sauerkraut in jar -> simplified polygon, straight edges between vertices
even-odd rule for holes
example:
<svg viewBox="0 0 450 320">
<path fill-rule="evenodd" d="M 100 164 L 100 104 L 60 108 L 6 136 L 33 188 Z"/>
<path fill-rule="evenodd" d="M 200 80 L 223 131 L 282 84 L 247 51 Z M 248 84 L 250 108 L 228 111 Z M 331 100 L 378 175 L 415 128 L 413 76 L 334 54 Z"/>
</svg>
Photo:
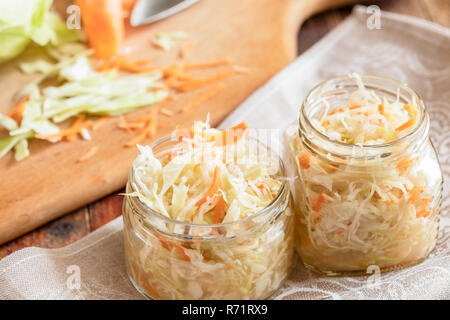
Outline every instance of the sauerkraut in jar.
<svg viewBox="0 0 450 320">
<path fill-rule="evenodd" d="M 287 128 L 286 135 L 292 160 L 295 164 L 298 177 L 295 181 L 294 200 L 296 208 L 296 248 L 306 267 L 328 275 L 339 275 L 364 274 L 369 266 L 376 266 L 382 271 L 413 265 L 423 261 L 434 247 L 437 239 L 442 188 L 442 175 L 436 152 L 429 138 L 430 121 L 424 103 L 414 91 L 405 85 L 396 81 L 376 76 L 352 74 L 347 76 L 333 78 L 318 85 L 308 94 L 300 110 L 299 125 Z"/>
<path fill-rule="evenodd" d="M 179 128 L 170 136 L 155 142 L 152 146 L 140 147 L 140 154 L 134 162 L 130 171 L 123 211 L 126 266 L 131 280 L 136 288 L 146 297 L 156 299 L 265 299 L 276 291 L 287 277 L 294 252 L 294 218 L 291 206 L 289 187 L 286 182 L 283 164 L 279 157 L 268 148 L 256 140 L 247 136 L 248 130 L 244 123 L 224 131 L 209 128 L 206 123 L 196 122 L 192 129 Z"/>
</svg>

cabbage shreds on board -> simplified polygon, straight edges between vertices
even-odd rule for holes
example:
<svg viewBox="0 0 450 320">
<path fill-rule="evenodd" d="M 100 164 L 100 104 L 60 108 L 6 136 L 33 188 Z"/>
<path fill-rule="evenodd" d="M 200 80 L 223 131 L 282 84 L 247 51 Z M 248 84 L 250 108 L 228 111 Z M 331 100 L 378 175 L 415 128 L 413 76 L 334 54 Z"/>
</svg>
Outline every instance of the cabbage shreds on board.
<svg viewBox="0 0 450 320">
<path fill-rule="evenodd" d="M 370 265 L 376 265 L 380 268 L 411 263 L 426 257 L 436 243 L 440 197 L 442 180 L 434 150 L 430 143 L 426 143 L 419 153 L 412 148 L 393 158 L 373 158 L 370 150 L 358 148 L 358 158 L 366 156 L 369 160 L 354 159 L 334 161 L 325 156 L 318 155 L 305 148 L 294 125 L 286 131 L 287 140 L 300 177 L 295 189 L 297 202 L 298 246 L 303 261 L 324 271 L 351 271 L 364 270 Z M 374 145 L 394 141 L 409 133 L 416 124 L 418 108 L 414 101 L 409 105 L 383 99 L 365 88 L 360 78 L 355 76 L 360 88 L 351 94 L 347 105 L 341 109 L 327 110 L 320 120 L 311 121 L 314 126 L 331 139 L 350 144 Z M 322 138 L 310 137 L 310 143 L 318 148 L 325 147 Z"/>
<path fill-rule="evenodd" d="M 211 129 L 206 123 L 196 122 L 193 129 L 177 128 L 173 137 L 180 141 L 169 154 L 161 154 L 148 146 L 140 148 L 141 153 L 133 164 L 132 177 L 127 188 L 130 197 L 138 197 L 141 202 L 166 217 L 182 222 L 193 223 L 203 227 L 190 230 L 195 237 L 189 240 L 184 226 L 163 222 L 151 214 L 141 222 L 127 205 L 124 210 L 126 262 L 134 282 L 155 298 L 164 299 L 264 299 L 276 290 L 287 276 L 293 255 L 293 217 L 286 199 L 273 210 L 283 213 L 275 220 L 267 216 L 253 228 L 250 221 L 240 221 L 253 216 L 268 206 L 283 189 L 278 169 L 279 158 L 265 148 L 266 152 L 256 154 L 257 144 L 256 140 L 246 137 L 247 126 L 243 123 L 233 128 L 242 131 L 227 141 L 229 130 L 222 131 Z M 166 236 L 167 232 L 175 232 L 187 240 Z M 233 223 L 225 228 L 214 223 Z M 234 223 L 242 224 L 242 230 Z M 205 237 L 211 240 L 199 239 Z"/>
<path fill-rule="evenodd" d="M 61 140 L 65 132 L 59 128 L 57 124 L 70 118 L 81 115 L 104 116 L 117 115 L 160 102 L 168 96 L 168 90 L 153 90 L 162 76 L 160 72 L 156 72 L 119 76 L 116 71 L 96 72 L 87 57 L 92 52 L 84 51 L 55 64 L 39 60 L 32 63 L 25 63 L 20 65 L 21 69 L 27 73 L 37 72 L 41 74 L 21 91 L 19 95 L 22 99 L 16 108 L 11 112 L 15 117 L 0 115 L 0 126 L 9 131 L 9 136 L 0 140 L 0 157 L 16 146 L 16 160 L 21 160 L 29 155 L 28 144 L 24 139 L 35 138 L 41 138 L 53 142 Z M 87 128 L 95 126 L 92 121 L 86 120 L 83 125 L 79 124 L 75 135 L 79 133 L 84 139 L 91 139 Z M 57 76 L 62 83 L 58 86 L 51 86 L 40 90 L 37 85 L 49 77 Z"/>
</svg>

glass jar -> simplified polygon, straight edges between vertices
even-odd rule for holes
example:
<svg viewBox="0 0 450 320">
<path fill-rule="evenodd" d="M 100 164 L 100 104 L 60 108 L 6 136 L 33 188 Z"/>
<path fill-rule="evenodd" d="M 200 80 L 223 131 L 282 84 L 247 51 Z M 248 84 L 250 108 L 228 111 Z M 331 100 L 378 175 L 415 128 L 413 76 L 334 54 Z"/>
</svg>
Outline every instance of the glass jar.
<svg viewBox="0 0 450 320">
<path fill-rule="evenodd" d="M 296 210 L 296 249 L 306 267 L 327 275 L 364 275 L 370 266 L 376 266 L 381 272 L 413 265 L 422 262 L 433 249 L 437 241 L 443 180 L 436 152 L 429 137 L 430 119 L 424 104 L 416 92 L 402 83 L 378 76 L 362 75 L 361 79 L 366 88 L 381 97 L 406 104 L 415 103 L 418 107 L 417 121 L 409 133 L 391 142 L 367 145 L 348 144 L 331 139 L 312 125 L 313 120 L 323 113 L 325 108 L 332 110 L 346 104 L 350 94 L 359 88 L 353 76 L 349 75 L 330 79 L 316 86 L 306 97 L 301 107 L 298 126 L 291 126 L 286 132 L 291 159 L 299 178 L 294 181 L 294 199 Z"/>
<path fill-rule="evenodd" d="M 153 299 L 266 299 L 274 293 L 288 276 L 294 252 L 294 216 L 291 207 L 291 198 L 288 185 L 284 178 L 285 170 L 281 159 L 275 176 L 279 177 L 283 184 L 277 196 L 265 209 L 239 221 L 217 224 L 195 224 L 171 219 L 149 208 L 136 197 L 126 196 L 123 207 L 125 253 L 125 257 L 128 274 L 133 284 L 145 297 Z M 156 158 L 163 159 L 176 148 L 178 143 L 167 137 L 155 142 L 151 147 Z M 135 178 L 131 169 L 126 189 L 128 195 L 134 191 L 131 183 Z M 261 148 L 266 146 L 258 144 Z"/>
</svg>

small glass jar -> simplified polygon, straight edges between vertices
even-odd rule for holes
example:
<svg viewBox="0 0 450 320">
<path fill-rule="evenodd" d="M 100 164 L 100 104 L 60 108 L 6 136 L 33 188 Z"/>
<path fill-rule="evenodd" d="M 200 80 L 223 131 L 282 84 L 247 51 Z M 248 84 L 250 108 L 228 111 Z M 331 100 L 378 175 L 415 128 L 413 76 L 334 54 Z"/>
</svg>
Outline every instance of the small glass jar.
<svg viewBox="0 0 450 320">
<path fill-rule="evenodd" d="M 367 89 L 382 97 L 406 104 L 415 103 L 418 107 L 418 120 L 408 134 L 388 143 L 367 145 L 348 144 L 331 139 L 312 125 L 312 121 L 326 110 L 333 110 L 345 105 L 351 93 L 359 88 L 355 80 L 351 75 L 333 78 L 318 85 L 307 95 L 300 110 L 299 125 L 288 128 L 286 132 L 291 159 L 299 178 L 294 181 L 294 199 L 296 210 L 296 249 L 306 267 L 327 275 L 364 275 L 370 266 L 376 266 L 381 272 L 413 265 L 422 262 L 435 247 L 438 231 L 443 179 L 436 152 L 429 137 L 430 120 L 423 101 L 411 88 L 399 82 L 378 76 L 362 75 L 361 79 Z"/>
<path fill-rule="evenodd" d="M 278 171 L 274 176 L 279 177 L 283 184 L 277 196 L 265 209 L 247 218 L 238 221 L 219 224 L 195 224 L 171 219 L 149 208 L 136 197 L 126 196 L 123 207 L 125 254 L 127 270 L 131 281 L 138 291 L 148 298 L 155 299 L 264 299 L 270 297 L 281 285 L 288 275 L 294 252 L 294 217 L 291 205 L 289 186 L 284 178 L 285 170 L 280 158 Z M 178 142 L 166 137 L 151 145 L 156 158 L 163 159 L 176 148 Z M 132 167 L 126 189 L 127 194 L 134 192 L 131 182 L 135 179 Z M 259 143 L 259 147 L 266 147 Z"/>
</svg>

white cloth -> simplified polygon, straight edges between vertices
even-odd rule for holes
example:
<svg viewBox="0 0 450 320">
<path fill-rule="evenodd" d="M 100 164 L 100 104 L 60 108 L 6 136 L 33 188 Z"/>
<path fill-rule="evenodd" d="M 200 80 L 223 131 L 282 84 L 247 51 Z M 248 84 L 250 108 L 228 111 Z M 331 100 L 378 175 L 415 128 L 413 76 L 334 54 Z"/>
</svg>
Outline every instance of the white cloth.
<svg viewBox="0 0 450 320">
<path fill-rule="evenodd" d="M 381 28 L 370 30 L 367 26 L 368 15 L 365 7 L 358 6 L 348 18 L 313 47 L 288 66 L 251 96 L 222 123 L 220 127 L 228 127 L 245 119 L 251 127 L 283 130 L 296 119 L 299 108 L 306 93 L 317 83 L 333 76 L 355 72 L 376 74 L 397 79 L 408 84 L 422 96 L 431 114 L 431 137 L 438 151 L 445 179 L 439 238 L 437 247 L 426 261 L 419 265 L 398 271 L 381 274 L 378 282 L 372 277 L 351 277 L 329 278 L 315 274 L 305 269 L 297 259 L 291 277 L 275 295 L 277 299 L 450 299 L 450 201 L 448 183 L 450 172 L 450 89 L 450 30 L 425 21 L 391 13 L 382 13 Z M 93 233 L 71 245 L 58 249 L 27 248 L 14 253 L 0 261 L 0 299 L 142 299 L 140 295 L 131 285 L 125 272 L 122 232 L 122 218 L 118 218 Z M 80 288 L 77 290 L 76 273 L 80 271 Z"/>
</svg>

